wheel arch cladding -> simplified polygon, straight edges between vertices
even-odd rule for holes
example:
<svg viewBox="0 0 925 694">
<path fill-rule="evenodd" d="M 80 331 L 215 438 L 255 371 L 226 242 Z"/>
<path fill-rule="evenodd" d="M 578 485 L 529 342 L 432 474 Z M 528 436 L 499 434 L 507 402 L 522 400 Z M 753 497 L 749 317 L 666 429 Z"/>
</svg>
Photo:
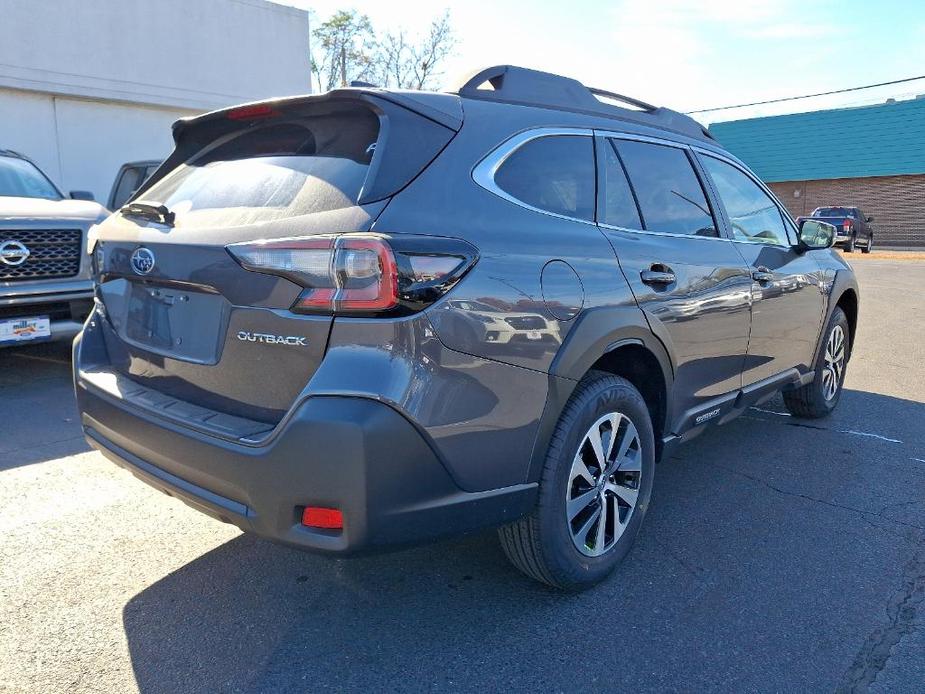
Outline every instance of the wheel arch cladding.
<svg viewBox="0 0 925 694">
<path fill-rule="evenodd" d="M 670 410 L 670 396 L 673 379 L 672 363 L 665 347 L 650 330 L 643 314 L 637 307 L 608 307 L 584 311 L 557 354 L 550 370 L 548 394 L 528 472 L 527 481 L 536 481 L 544 463 L 547 448 L 556 424 L 569 398 L 580 380 L 594 369 L 625 377 L 640 391 L 649 408 L 656 440 L 656 457 L 661 454 L 663 438 L 668 428 L 667 417 Z"/>
<path fill-rule="evenodd" d="M 660 454 L 660 442 L 665 433 L 668 408 L 668 386 L 661 363 L 654 353 L 644 344 L 629 340 L 618 344 L 615 348 L 602 355 L 592 366 L 591 370 L 603 371 L 626 379 L 640 392 L 649 412 L 653 427 L 657 450 Z"/>
<path fill-rule="evenodd" d="M 849 326 L 849 358 L 853 351 L 858 319 L 858 297 L 857 293 L 854 289 L 849 287 L 842 292 L 837 301 L 835 306 L 842 309 L 846 316 Z"/>
</svg>

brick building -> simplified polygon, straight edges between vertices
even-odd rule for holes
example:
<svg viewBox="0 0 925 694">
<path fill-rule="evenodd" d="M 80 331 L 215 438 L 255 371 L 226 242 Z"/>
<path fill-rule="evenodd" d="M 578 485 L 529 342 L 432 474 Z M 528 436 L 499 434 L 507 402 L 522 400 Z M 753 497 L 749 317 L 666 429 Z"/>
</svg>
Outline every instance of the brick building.
<svg viewBox="0 0 925 694">
<path fill-rule="evenodd" d="M 816 207 L 834 205 L 857 206 L 874 219 L 873 226 L 878 246 L 925 247 L 925 99 L 924 95 L 916 99 L 869 106 L 714 123 L 709 130 L 729 150 L 748 164 L 769 186 L 795 217 L 811 213 Z"/>
</svg>

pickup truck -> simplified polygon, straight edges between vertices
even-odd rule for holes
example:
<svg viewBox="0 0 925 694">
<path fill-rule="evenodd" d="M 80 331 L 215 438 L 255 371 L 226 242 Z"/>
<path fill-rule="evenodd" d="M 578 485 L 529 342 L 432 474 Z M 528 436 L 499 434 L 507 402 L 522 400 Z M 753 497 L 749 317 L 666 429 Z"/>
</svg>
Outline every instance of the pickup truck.
<svg viewBox="0 0 925 694">
<path fill-rule="evenodd" d="M 837 232 L 835 241 L 835 245 L 843 248 L 845 252 L 852 252 L 859 247 L 864 254 L 868 253 L 872 250 L 874 239 L 874 233 L 870 224 L 874 218 L 867 216 L 857 207 L 835 206 L 816 208 L 809 217 L 798 217 L 797 224 L 803 219 L 809 218 L 829 223 L 836 227 Z"/>
<path fill-rule="evenodd" d="M 106 218 L 110 214 L 85 191 L 73 191 L 67 196 L 28 158 L 13 151 L 0 149 L 0 347 L 50 340 L 69 340 L 77 334 L 93 305 L 93 283 L 91 277 L 91 258 L 87 252 L 87 234 L 90 227 Z"/>
</svg>

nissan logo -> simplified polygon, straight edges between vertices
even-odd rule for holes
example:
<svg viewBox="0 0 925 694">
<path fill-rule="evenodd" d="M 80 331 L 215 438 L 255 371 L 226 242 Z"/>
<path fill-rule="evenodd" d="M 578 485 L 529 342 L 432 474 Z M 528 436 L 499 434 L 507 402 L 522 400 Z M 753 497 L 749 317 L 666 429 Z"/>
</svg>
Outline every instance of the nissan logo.
<svg viewBox="0 0 925 694">
<path fill-rule="evenodd" d="M 133 252 L 130 259 L 131 265 L 134 271 L 140 275 L 145 275 L 151 272 L 155 265 L 155 257 L 152 251 L 144 247 L 140 247 Z"/>
<path fill-rule="evenodd" d="M 0 243 L 0 262 L 10 266 L 18 266 L 23 264 L 30 256 L 30 251 L 25 245 L 18 241 L 11 240 Z"/>
</svg>

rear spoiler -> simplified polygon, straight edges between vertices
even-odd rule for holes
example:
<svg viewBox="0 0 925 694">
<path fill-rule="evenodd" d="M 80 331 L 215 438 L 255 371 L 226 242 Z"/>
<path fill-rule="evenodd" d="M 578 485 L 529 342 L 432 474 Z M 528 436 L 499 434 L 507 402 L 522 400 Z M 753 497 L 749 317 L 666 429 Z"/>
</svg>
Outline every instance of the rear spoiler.
<svg viewBox="0 0 925 694">
<path fill-rule="evenodd" d="M 178 120 L 173 123 L 172 127 L 175 144 L 190 129 L 212 121 L 227 119 L 236 112 L 244 112 L 250 109 L 255 111 L 268 109 L 287 111 L 299 106 L 352 99 L 368 101 L 369 97 L 393 103 L 455 131 L 461 128 L 463 121 L 463 113 L 461 99 L 455 95 L 432 92 L 423 92 L 388 90 L 372 87 L 356 88 L 352 87 L 333 90 L 317 95 L 305 95 L 249 102 Z"/>
<path fill-rule="evenodd" d="M 392 195 L 428 164 L 460 129 L 463 122 L 462 100 L 456 95 L 429 92 L 397 91 L 363 87 L 338 89 L 316 95 L 309 95 L 257 101 L 234 106 L 179 120 L 172 125 L 175 150 L 130 199 L 137 199 L 172 170 L 224 135 L 263 123 L 266 119 L 297 112 L 306 108 L 335 108 L 351 102 L 364 104 L 391 122 L 390 127 L 381 129 L 382 136 L 396 141 L 391 150 L 397 154 L 391 157 L 375 155 L 369 178 L 373 185 L 365 186 L 358 204 L 366 204 Z M 407 127 L 398 127 L 412 119 L 416 126 L 412 137 Z M 406 156 L 415 145 L 419 158 Z M 405 156 L 396 156 L 401 151 Z"/>
</svg>

